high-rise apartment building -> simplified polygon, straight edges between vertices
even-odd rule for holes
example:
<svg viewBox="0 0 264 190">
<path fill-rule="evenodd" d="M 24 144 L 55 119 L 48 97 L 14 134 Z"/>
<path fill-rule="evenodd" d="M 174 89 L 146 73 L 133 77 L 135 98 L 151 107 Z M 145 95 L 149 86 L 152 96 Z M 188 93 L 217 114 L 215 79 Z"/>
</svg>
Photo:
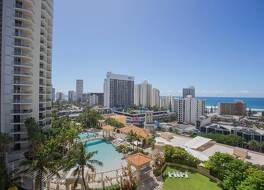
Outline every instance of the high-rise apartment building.
<svg viewBox="0 0 264 190">
<path fill-rule="evenodd" d="M 140 84 L 136 84 L 135 86 L 134 84 L 134 105 L 139 106 L 140 106 L 140 102 L 142 101 L 140 101 L 141 91 L 141 85 Z"/>
<path fill-rule="evenodd" d="M 205 101 L 194 98 L 190 95 L 185 98 L 177 99 L 175 101 L 175 110 L 177 117 L 178 122 L 182 123 L 193 124 L 195 125 L 196 123 L 203 114 L 204 116 L 205 108 Z"/>
<path fill-rule="evenodd" d="M 80 102 L 82 101 L 83 91 L 83 80 L 78 79 L 77 81 L 76 79 L 76 93 L 77 101 Z"/>
<path fill-rule="evenodd" d="M 14 139 L 12 151 L 8 161 L 14 163 L 13 160 L 18 160 L 23 157 L 23 150 L 28 147 L 27 133 L 24 124 L 25 120 L 30 117 L 34 117 L 38 122 L 40 127 L 49 127 L 51 123 L 52 84 L 51 78 L 52 64 L 52 45 L 53 11 L 53 0 L 0 0 L 0 34 L 0 50 L 0 69 L 0 85 L 1 89 L 0 96 L 0 130 L 5 133 L 9 133 Z"/>
<path fill-rule="evenodd" d="M 109 108 L 118 107 L 125 107 L 132 106 L 134 103 L 134 77 L 125 75 L 115 74 L 108 72 L 106 78 L 104 82 L 104 106 Z"/>
<path fill-rule="evenodd" d="M 151 106 L 152 92 L 152 85 L 148 83 L 149 82 L 145 80 L 140 84 L 135 85 L 134 92 L 134 104 L 137 106 L 147 107 Z"/>
<path fill-rule="evenodd" d="M 76 100 L 76 95 L 75 91 L 71 90 L 69 91 L 68 92 L 68 102 L 75 102 Z"/>
<path fill-rule="evenodd" d="M 183 94 L 183 98 L 185 98 L 190 95 L 194 98 L 195 98 L 195 87 L 191 86 L 187 88 L 183 88 L 183 92 L 182 90 Z"/>
<path fill-rule="evenodd" d="M 158 89 L 154 88 L 153 87 L 152 91 L 151 106 L 154 107 L 160 107 L 160 91 Z"/>
</svg>

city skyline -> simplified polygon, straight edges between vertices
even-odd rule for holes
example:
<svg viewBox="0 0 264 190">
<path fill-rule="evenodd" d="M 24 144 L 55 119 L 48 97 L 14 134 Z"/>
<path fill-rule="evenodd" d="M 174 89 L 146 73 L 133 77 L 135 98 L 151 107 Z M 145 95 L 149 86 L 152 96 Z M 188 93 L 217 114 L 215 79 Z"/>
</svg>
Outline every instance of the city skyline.
<svg viewBox="0 0 264 190">
<path fill-rule="evenodd" d="M 182 88 L 191 85 L 196 87 L 197 96 L 219 96 L 264 97 L 264 90 L 262 86 L 264 79 L 261 73 L 264 69 L 263 58 L 263 49 L 264 40 L 262 36 L 264 30 L 262 18 L 264 17 L 264 1 L 205 1 L 201 2 L 169 1 L 165 3 L 149 1 L 143 2 L 137 1 L 95 2 L 80 0 L 76 3 L 66 2 L 59 0 L 55 2 L 54 56 L 53 86 L 66 92 L 74 87 L 75 79 L 81 78 L 86 82 L 84 87 L 85 91 L 103 92 L 103 80 L 106 72 L 110 72 L 135 76 L 135 83 L 148 80 L 160 90 L 162 95 L 180 95 Z M 73 10 L 79 10 L 71 14 L 67 14 Z M 65 39 L 68 45 L 65 47 Z M 133 15 L 137 11 L 137 16 Z"/>
</svg>

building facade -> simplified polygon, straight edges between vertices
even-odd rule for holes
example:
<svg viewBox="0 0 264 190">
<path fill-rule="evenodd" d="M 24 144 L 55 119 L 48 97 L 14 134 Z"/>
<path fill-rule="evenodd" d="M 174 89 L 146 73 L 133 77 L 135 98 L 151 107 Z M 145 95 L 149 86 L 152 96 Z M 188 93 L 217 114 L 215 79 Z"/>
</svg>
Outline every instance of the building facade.
<svg viewBox="0 0 264 190">
<path fill-rule="evenodd" d="M 56 89 L 54 88 L 52 88 L 52 102 L 55 102 L 56 100 Z"/>
<path fill-rule="evenodd" d="M 110 108 L 115 108 L 128 107 L 133 105 L 134 103 L 134 77 L 125 75 L 115 74 L 108 72 L 106 78 L 104 82 L 104 106 Z"/>
<path fill-rule="evenodd" d="M 196 125 L 196 122 L 199 121 L 200 117 L 204 115 L 205 113 L 205 101 L 194 98 L 190 95 L 186 97 L 187 98 L 176 99 L 174 105 L 175 109 L 174 107 L 176 113 L 178 122 L 183 123 Z"/>
<path fill-rule="evenodd" d="M 1 132 L 10 134 L 14 138 L 12 150 L 8 159 L 9 162 L 14 164 L 15 160 L 19 160 L 23 158 L 23 150 L 27 149 L 29 145 L 27 138 L 27 134 L 24 123 L 27 118 L 34 117 L 39 124 L 39 126 L 45 128 L 51 126 L 52 86 L 51 74 L 52 70 L 52 42 L 53 20 L 53 0 L 0 0 L 1 23 L 0 28 L 1 33 L 0 40 L 1 44 L 0 75 L 0 85 L 1 89 L 0 96 L 0 128 Z"/>
<path fill-rule="evenodd" d="M 83 91 L 83 80 L 78 79 L 77 81 L 76 79 L 76 93 L 77 101 L 80 102 L 82 101 Z"/>
<path fill-rule="evenodd" d="M 76 100 L 76 95 L 75 91 L 71 90 L 69 91 L 68 92 L 68 102 L 75 102 Z"/>
<path fill-rule="evenodd" d="M 183 93 L 182 97 L 185 98 L 190 95 L 194 98 L 195 98 L 195 87 L 191 86 L 187 88 L 183 88 L 182 94 Z"/>
<path fill-rule="evenodd" d="M 136 106 L 149 107 L 151 106 L 152 102 L 152 85 L 148 83 L 148 81 L 144 80 L 141 84 L 135 85 L 134 92 L 134 103 Z"/>
<path fill-rule="evenodd" d="M 154 107 L 160 107 L 160 91 L 158 89 L 154 88 L 152 89 L 152 93 L 151 106 Z"/>
<path fill-rule="evenodd" d="M 246 109 L 247 107 L 245 103 L 243 102 L 236 102 L 232 103 L 219 103 L 218 108 L 220 116 L 221 115 L 235 115 L 242 116 L 246 115 Z"/>
</svg>

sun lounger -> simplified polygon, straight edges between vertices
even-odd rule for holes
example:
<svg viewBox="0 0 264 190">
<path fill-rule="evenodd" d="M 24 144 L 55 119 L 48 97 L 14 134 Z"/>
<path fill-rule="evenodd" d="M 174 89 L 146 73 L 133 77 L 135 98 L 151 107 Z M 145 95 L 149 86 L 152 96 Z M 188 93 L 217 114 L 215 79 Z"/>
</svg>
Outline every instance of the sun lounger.
<svg viewBox="0 0 264 190">
<path fill-rule="evenodd" d="M 188 173 L 189 172 L 185 172 L 185 178 L 189 178 Z"/>
<path fill-rule="evenodd" d="M 168 175 L 171 179 L 173 176 L 173 174 L 169 172 L 168 171 Z"/>
</svg>

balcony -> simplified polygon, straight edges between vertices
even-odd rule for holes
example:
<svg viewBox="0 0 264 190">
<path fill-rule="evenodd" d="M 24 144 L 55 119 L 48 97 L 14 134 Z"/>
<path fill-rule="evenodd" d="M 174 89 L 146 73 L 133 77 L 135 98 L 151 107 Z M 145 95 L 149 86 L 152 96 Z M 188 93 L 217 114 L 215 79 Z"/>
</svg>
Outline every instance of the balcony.
<svg viewBox="0 0 264 190">
<path fill-rule="evenodd" d="M 23 5 L 19 3 L 16 3 L 15 6 L 15 10 L 19 10 L 19 11 L 27 13 L 33 16 L 34 11 L 32 7 Z M 26 0 L 30 3 L 34 0 Z"/>
<path fill-rule="evenodd" d="M 13 102 L 13 104 L 32 104 L 32 99 L 14 99 Z"/>
<path fill-rule="evenodd" d="M 26 86 L 32 86 L 33 84 L 33 82 L 32 81 L 28 81 L 24 80 L 25 81 L 21 80 L 15 80 L 14 83 L 14 85 L 19 85 L 23 86 L 21 85 Z"/>
<path fill-rule="evenodd" d="M 14 74 L 15 76 L 19 76 L 32 77 L 33 75 L 33 73 L 32 72 L 28 72 L 24 71 L 14 70 Z"/>
<path fill-rule="evenodd" d="M 16 89 L 12 92 L 14 92 L 14 95 L 31 95 L 32 93 L 32 91 L 28 90 L 16 90 Z"/>
<path fill-rule="evenodd" d="M 16 115 L 25 114 L 30 114 L 34 111 L 31 109 L 15 109 L 17 110 L 13 110 L 13 114 L 18 114 Z"/>
<path fill-rule="evenodd" d="M 19 62 L 15 61 L 14 64 L 14 66 L 28 68 L 32 68 L 33 66 L 33 64 L 28 62 Z"/>
<path fill-rule="evenodd" d="M 33 58 L 33 54 L 27 51 L 23 51 L 21 50 L 19 51 L 14 51 L 14 56 L 24 58 L 32 59 Z"/>
<path fill-rule="evenodd" d="M 14 47 L 24 49 L 31 51 L 33 48 L 33 46 L 25 43 L 14 43 Z"/>
</svg>

